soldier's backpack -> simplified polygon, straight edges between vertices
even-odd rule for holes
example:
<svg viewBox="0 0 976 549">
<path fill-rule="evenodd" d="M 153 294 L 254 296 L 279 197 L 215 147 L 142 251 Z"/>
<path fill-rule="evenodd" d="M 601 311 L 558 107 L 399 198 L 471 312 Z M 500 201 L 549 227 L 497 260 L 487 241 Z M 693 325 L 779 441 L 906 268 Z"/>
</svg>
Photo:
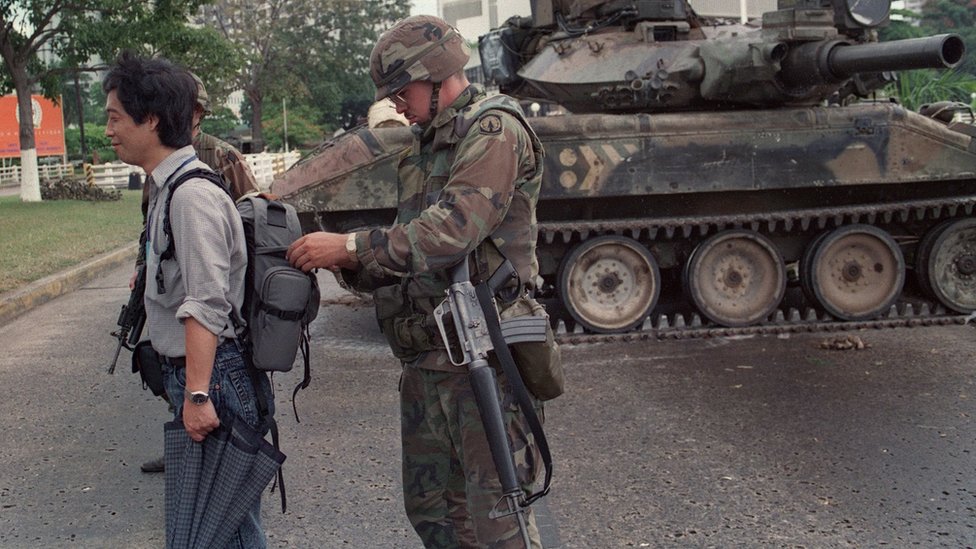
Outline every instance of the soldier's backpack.
<svg viewBox="0 0 976 549">
<path fill-rule="evenodd" d="M 246 195 L 237 201 L 237 208 L 243 222 L 247 253 L 244 302 L 241 313 L 247 324 L 240 331 L 239 336 L 244 348 L 245 359 L 250 368 L 260 371 L 283 372 L 292 370 L 298 351 L 302 350 L 304 366 L 304 379 L 294 388 L 293 397 L 310 383 L 309 344 L 308 325 L 317 315 L 320 299 L 318 284 L 314 274 L 304 272 L 291 266 L 284 256 L 290 244 L 303 235 L 294 207 L 263 195 Z M 160 258 L 160 262 L 174 258 L 176 253 L 169 216 L 171 200 L 177 189 L 186 181 L 193 178 L 205 179 L 217 185 L 230 195 L 221 175 L 209 170 L 197 168 L 180 175 L 171 185 L 164 212 L 163 227 L 168 243 Z M 262 406 L 266 412 L 266 402 Z"/>
</svg>

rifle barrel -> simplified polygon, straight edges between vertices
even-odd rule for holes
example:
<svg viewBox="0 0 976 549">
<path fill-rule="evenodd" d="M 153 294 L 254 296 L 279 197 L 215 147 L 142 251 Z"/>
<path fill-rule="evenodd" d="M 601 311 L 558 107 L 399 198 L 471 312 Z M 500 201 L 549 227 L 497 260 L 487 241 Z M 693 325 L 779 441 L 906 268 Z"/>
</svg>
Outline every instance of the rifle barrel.
<svg viewBox="0 0 976 549">
<path fill-rule="evenodd" d="M 116 368 L 117 361 L 124 343 L 124 336 L 119 336 L 119 343 L 114 353 L 114 356 L 112 360 L 108 369 L 108 374 L 113 375 Z"/>
</svg>

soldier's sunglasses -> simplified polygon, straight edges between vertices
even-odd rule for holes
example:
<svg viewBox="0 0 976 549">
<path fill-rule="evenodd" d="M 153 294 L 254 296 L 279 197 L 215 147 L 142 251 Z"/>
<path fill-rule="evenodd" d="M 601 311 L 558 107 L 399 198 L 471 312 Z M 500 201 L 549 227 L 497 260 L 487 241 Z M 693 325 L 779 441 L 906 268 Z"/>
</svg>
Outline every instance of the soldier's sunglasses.
<svg viewBox="0 0 976 549">
<path fill-rule="evenodd" d="M 404 94 L 405 90 L 401 88 L 401 90 L 394 94 L 389 96 L 391 100 L 395 105 L 402 106 L 407 106 L 407 100 Z"/>
</svg>

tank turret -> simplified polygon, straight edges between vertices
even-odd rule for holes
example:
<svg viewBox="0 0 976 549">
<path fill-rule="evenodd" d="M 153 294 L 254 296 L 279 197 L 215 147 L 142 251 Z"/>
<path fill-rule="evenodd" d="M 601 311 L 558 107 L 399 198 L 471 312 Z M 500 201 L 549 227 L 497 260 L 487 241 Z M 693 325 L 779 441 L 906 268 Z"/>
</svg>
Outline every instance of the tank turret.
<svg viewBox="0 0 976 549">
<path fill-rule="evenodd" d="M 555 102 L 575 113 L 618 113 L 721 109 L 762 106 L 805 106 L 848 95 L 863 97 L 892 80 L 891 71 L 925 68 L 951 68 L 961 61 L 965 48 L 960 36 L 950 34 L 881 43 L 877 42 L 875 28 L 888 20 L 888 0 L 843 1 L 839 0 L 780 0 L 778 10 L 765 13 L 757 23 L 722 25 L 700 18 L 684 0 L 541 0 L 534 2 L 532 18 L 515 18 L 478 40 L 485 75 L 504 92 L 528 100 Z"/>
</svg>

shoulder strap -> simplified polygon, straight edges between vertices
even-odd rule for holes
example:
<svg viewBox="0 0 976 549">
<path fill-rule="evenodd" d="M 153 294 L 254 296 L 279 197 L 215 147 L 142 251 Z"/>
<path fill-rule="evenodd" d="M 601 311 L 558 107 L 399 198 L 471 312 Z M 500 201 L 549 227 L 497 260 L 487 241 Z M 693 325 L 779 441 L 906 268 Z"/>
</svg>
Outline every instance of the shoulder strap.
<svg viewBox="0 0 976 549">
<path fill-rule="evenodd" d="M 160 255 L 160 260 L 156 275 L 157 290 L 159 294 L 165 294 L 166 290 L 163 278 L 162 263 L 175 257 L 175 245 L 172 233 L 172 226 L 170 220 L 170 208 L 173 197 L 177 189 L 188 180 L 196 178 L 206 180 L 215 184 L 230 196 L 230 193 L 221 175 L 208 169 L 202 168 L 195 168 L 182 174 L 170 185 L 169 192 L 164 206 L 163 223 L 163 233 L 167 240 L 167 247 Z"/>
<path fill-rule="evenodd" d="M 533 401 L 526 388 L 502 333 L 490 290 L 486 281 L 475 286 L 475 291 L 487 322 L 487 326 L 496 355 L 508 380 L 511 385 L 519 407 L 524 415 L 539 449 L 544 466 L 546 470 L 543 487 L 537 492 L 527 497 L 524 505 L 528 506 L 538 499 L 548 494 L 551 487 L 552 477 L 552 459 L 546 436 L 541 423 L 535 410 Z"/>
</svg>

